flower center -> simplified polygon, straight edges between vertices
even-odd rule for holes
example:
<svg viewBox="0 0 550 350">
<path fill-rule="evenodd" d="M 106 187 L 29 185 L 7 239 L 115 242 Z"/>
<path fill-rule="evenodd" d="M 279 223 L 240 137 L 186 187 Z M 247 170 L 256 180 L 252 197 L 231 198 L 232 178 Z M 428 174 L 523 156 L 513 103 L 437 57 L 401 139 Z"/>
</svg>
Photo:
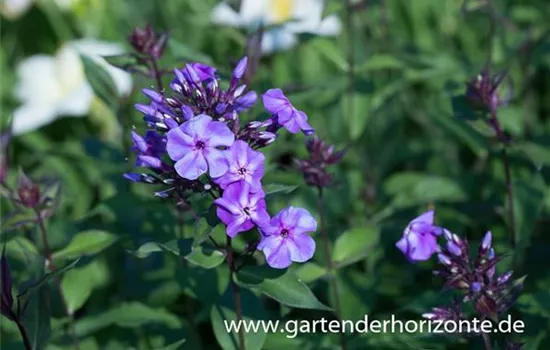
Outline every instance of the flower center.
<svg viewBox="0 0 550 350">
<path fill-rule="evenodd" d="M 293 0 L 270 0 L 269 5 L 270 11 L 273 18 L 274 23 L 281 23 L 291 19 L 292 15 L 293 4 Z"/>
<path fill-rule="evenodd" d="M 280 235 L 284 238 L 288 237 L 288 236 L 290 233 L 288 229 L 284 228 L 281 232 Z"/>
<path fill-rule="evenodd" d="M 248 207 L 244 207 L 243 210 L 244 213 L 248 216 L 250 216 L 250 208 Z"/>
<path fill-rule="evenodd" d="M 238 174 L 241 175 L 245 175 L 247 171 L 247 169 L 243 167 L 239 169 L 238 170 Z"/>
<path fill-rule="evenodd" d="M 205 143 L 202 141 L 200 140 L 196 142 L 195 147 L 199 150 L 201 150 L 205 148 Z"/>
</svg>

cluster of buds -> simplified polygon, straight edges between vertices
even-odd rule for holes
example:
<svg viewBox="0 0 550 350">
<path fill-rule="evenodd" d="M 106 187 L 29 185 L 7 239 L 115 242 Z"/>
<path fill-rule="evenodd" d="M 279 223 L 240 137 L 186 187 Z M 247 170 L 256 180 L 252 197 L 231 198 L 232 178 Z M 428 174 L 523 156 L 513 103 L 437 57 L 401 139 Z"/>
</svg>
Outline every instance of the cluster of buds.
<svg viewBox="0 0 550 350">
<path fill-rule="evenodd" d="M 502 73 L 495 75 L 491 75 L 489 69 L 485 68 L 479 75 L 467 83 L 466 98 L 477 107 L 491 112 L 495 112 L 500 107 L 507 104 L 511 98 L 511 87 L 504 98 L 499 92 L 499 88 L 506 79 L 506 74 Z"/>
<path fill-rule="evenodd" d="M 326 187 L 332 184 L 333 176 L 327 171 L 327 167 L 336 164 L 341 161 L 345 153 L 345 150 L 336 151 L 334 146 L 327 144 L 316 136 L 315 136 L 306 142 L 306 146 L 309 153 L 309 158 L 302 160 L 296 160 L 295 163 L 299 171 L 303 173 L 306 183 L 311 186 L 315 186 L 321 188 Z"/>
<path fill-rule="evenodd" d="M 140 28 L 137 28 L 129 35 L 128 40 L 131 45 L 137 53 L 153 57 L 157 59 L 161 57 L 165 49 L 168 37 L 168 33 L 156 33 L 149 24 L 144 29 Z"/>
<path fill-rule="evenodd" d="M 446 287 L 461 290 L 464 294 L 464 302 L 473 301 L 476 310 L 479 314 L 491 319 L 495 319 L 500 314 L 506 311 L 514 304 L 522 289 L 524 279 L 512 280 L 512 270 L 497 276 L 495 271 L 497 263 L 502 260 L 502 256 L 496 256 L 492 244 L 492 235 L 490 231 L 486 233 L 479 247 L 476 258 L 472 261 L 468 255 L 469 246 L 467 241 L 444 229 L 443 234 L 447 241 L 446 246 L 438 248 L 438 258 L 442 266 L 435 274 L 444 278 Z"/>
</svg>

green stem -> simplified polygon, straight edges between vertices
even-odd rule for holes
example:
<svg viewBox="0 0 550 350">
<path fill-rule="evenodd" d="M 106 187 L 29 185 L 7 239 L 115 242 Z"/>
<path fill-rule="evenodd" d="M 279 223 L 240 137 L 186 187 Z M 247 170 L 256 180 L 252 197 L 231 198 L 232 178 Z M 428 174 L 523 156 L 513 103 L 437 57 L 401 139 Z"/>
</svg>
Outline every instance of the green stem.
<svg viewBox="0 0 550 350">
<path fill-rule="evenodd" d="M 56 268 L 53 258 L 53 255 L 48 242 L 47 236 L 47 232 L 44 221 L 40 213 L 39 209 L 35 209 L 38 224 L 41 234 L 44 247 L 44 256 L 46 260 L 46 266 L 50 271 L 54 272 Z M 77 350 L 81 349 L 76 331 L 75 320 L 73 313 L 68 310 L 67 304 L 61 285 L 61 281 L 59 277 L 56 279 L 59 292 L 61 297 L 61 301 L 64 311 L 70 322 L 71 334 L 73 339 L 74 347 Z"/>
<path fill-rule="evenodd" d="M 238 323 L 241 324 L 243 319 L 242 312 L 241 300 L 240 295 L 240 289 L 234 280 L 235 264 L 234 254 L 232 246 L 232 240 L 230 236 L 227 236 L 226 253 L 227 251 L 227 261 L 230 271 L 230 282 L 232 290 L 233 295 L 233 299 Z M 244 338 L 243 327 L 240 327 L 238 332 L 239 344 L 239 350 L 245 350 L 245 342 Z"/>
<path fill-rule="evenodd" d="M 19 331 L 24 345 L 27 350 L 32 350 L 33 348 L 31 344 L 26 331 L 24 327 L 20 321 L 18 320 L 13 321 L 15 322 L 17 326 Z"/>
<path fill-rule="evenodd" d="M 320 229 L 329 272 L 329 282 L 331 286 L 334 298 L 334 307 L 336 316 L 338 321 L 342 322 L 342 317 L 338 284 L 336 277 L 337 272 L 332 257 L 331 243 L 326 229 L 325 222 L 324 200 L 322 187 L 318 187 L 318 209 L 319 211 L 321 228 Z M 340 332 L 340 342 L 342 350 L 346 350 L 346 337 L 344 332 Z"/>
</svg>

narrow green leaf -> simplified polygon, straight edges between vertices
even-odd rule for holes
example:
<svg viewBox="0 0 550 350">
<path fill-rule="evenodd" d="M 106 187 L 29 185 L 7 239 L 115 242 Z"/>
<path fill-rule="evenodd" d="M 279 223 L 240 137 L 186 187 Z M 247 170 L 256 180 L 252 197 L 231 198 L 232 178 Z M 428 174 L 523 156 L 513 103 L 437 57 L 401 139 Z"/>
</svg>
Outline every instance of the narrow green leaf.
<svg viewBox="0 0 550 350">
<path fill-rule="evenodd" d="M 172 240 L 165 243 L 153 242 L 148 242 L 142 245 L 135 251 L 128 250 L 128 252 L 138 258 L 147 258 L 152 254 L 156 252 L 169 252 L 177 256 L 180 256 L 177 240 Z"/>
<path fill-rule="evenodd" d="M 299 186 L 276 184 L 269 184 L 265 186 L 264 185 L 264 190 L 266 198 L 268 198 L 278 194 L 289 194 L 296 190 Z"/>
<path fill-rule="evenodd" d="M 51 281 L 51 280 L 60 276 L 64 273 L 75 267 L 80 259 L 76 259 L 76 260 L 62 268 L 59 268 L 52 272 L 43 275 L 40 279 L 24 289 L 18 296 L 19 299 L 27 299 L 31 297 L 35 293 L 40 290 L 40 288 Z"/>
<path fill-rule="evenodd" d="M 117 88 L 110 74 L 100 65 L 91 58 L 83 54 L 80 55 L 85 74 L 96 96 L 102 100 L 112 111 L 117 107 Z"/>
<path fill-rule="evenodd" d="M 513 198 L 515 217 L 515 222 L 516 242 L 519 246 L 524 248 L 529 245 L 534 227 L 543 205 L 544 201 L 544 193 L 541 187 L 543 185 L 537 185 L 536 181 L 531 182 L 521 181 L 513 181 Z"/>
<path fill-rule="evenodd" d="M 514 145 L 514 149 L 527 156 L 534 164 L 538 168 L 550 165 L 550 146 L 547 146 L 533 142 L 525 141 Z"/>
<path fill-rule="evenodd" d="M 68 311 L 72 313 L 81 308 L 91 295 L 93 290 L 103 285 L 107 282 L 109 271 L 105 263 L 101 260 L 94 260 L 89 264 L 81 268 L 75 268 L 66 272 L 62 279 L 61 286 Z"/>
<path fill-rule="evenodd" d="M 187 341 L 184 339 L 183 339 L 171 344 L 164 347 L 155 349 L 156 350 L 177 350 L 182 349 L 183 344 Z"/>
<path fill-rule="evenodd" d="M 211 269 L 217 267 L 225 261 L 226 253 L 211 247 L 199 246 L 201 247 L 193 247 L 192 252 L 185 256 L 185 259 L 191 263 L 207 269 Z"/>
<path fill-rule="evenodd" d="M 26 307 L 23 319 L 23 323 L 33 350 L 43 350 L 51 334 L 51 315 L 49 289 L 47 285 L 42 284 L 32 293 L 25 296 L 25 301 Z"/>
<path fill-rule="evenodd" d="M 54 260 L 62 260 L 73 259 L 82 256 L 88 256 L 97 254 L 109 247 L 118 240 L 118 237 L 111 233 L 99 230 L 90 230 L 81 232 L 75 235 L 66 247 L 61 250 L 54 253 L 53 256 Z"/>
<path fill-rule="evenodd" d="M 306 283 L 311 283 L 325 276 L 329 273 L 327 269 L 313 262 L 306 262 L 308 263 L 301 264 L 296 268 L 295 273 L 297 277 L 301 280 Z"/>
<path fill-rule="evenodd" d="M 238 282 L 241 286 L 256 290 L 268 296 L 285 305 L 296 308 L 326 310 L 331 310 L 331 308 L 321 303 L 315 296 L 306 284 L 302 281 L 293 273 L 289 271 L 272 269 L 265 265 L 263 266 L 245 266 L 236 275 Z"/>
<path fill-rule="evenodd" d="M 333 253 L 333 262 L 341 268 L 361 260 L 367 256 L 376 244 L 378 240 L 378 233 L 376 229 L 372 227 L 359 227 L 343 233 L 339 236 L 335 243 Z"/>
</svg>

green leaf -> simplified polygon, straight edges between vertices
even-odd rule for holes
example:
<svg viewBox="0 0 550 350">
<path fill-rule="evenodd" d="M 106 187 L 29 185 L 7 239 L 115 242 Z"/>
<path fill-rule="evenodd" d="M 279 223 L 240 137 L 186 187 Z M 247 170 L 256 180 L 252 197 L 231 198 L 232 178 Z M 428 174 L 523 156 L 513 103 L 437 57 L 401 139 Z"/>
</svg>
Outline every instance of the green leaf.
<svg viewBox="0 0 550 350">
<path fill-rule="evenodd" d="M 378 233 L 376 229 L 372 227 L 359 227 L 345 232 L 339 236 L 335 243 L 333 253 L 333 262 L 341 268 L 361 260 L 367 256 L 378 241 Z"/>
<path fill-rule="evenodd" d="M 75 268 L 65 273 L 62 279 L 61 286 L 68 311 L 72 313 L 81 308 L 91 295 L 93 290 L 105 284 L 108 279 L 109 270 L 105 263 L 101 260 L 95 260 L 86 266 L 79 268 Z"/>
<path fill-rule="evenodd" d="M 541 188 L 545 186 L 541 184 L 537 184 L 537 181 L 530 182 L 522 181 L 513 181 L 513 198 L 515 217 L 516 244 L 520 247 L 526 248 L 529 245 L 533 231 L 544 202 L 544 192 Z"/>
<path fill-rule="evenodd" d="M 197 220 L 194 227 L 194 233 L 193 246 L 197 246 L 205 242 L 215 229 L 219 228 L 222 225 L 218 225 L 219 221 L 215 220 L 209 220 L 209 218 L 200 217 Z"/>
<path fill-rule="evenodd" d="M 385 181 L 384 186 L 385 191 L 393 197 L 393 206 L 398 207 L 403 207 L 429 203 L 432 201 L 446 201 L 453 202 L 460 201 L 466 198 L 466 194 L 459 184 L 454 180 L 450 178 L 414 172 L 401 172 L 395 174 Z"/>
<path fill-rule="evenodd" d="M 76 266 L 79 260 L 78 259 L 67 265 L 62 268 L 59 268 L 52 272 L 45 274 L 37 281 L 25 288 L 23 290 L 18 296 L 19 299 L 28 299 L 41 288 L 48 283 L 53 279 L 58 277 Z"/>
<path fill-rule="evenodd" d="M 153 242 L 148 242 L 142 245 L 135 251 L 128 250 L 128 252 L 138 258 L 147 258 L 152 254 L 158 252 L 169 252 L 177 256 L 181 255 L 180 253 L 177 240 L 172 240 L 165 243 Z"/>
<path fill-rule="evenodd" d="M 526 155 L 534 164 L 538 169 L 544 165 L 550 165 L 550 146 L 545 146 L 534 142 L 526 141 L 514 145 L 514 149 Z"/>
<path fill-rule="evenodd" d="M 225 252 L 206 246 L 201 246 L 197 247 L 193 247 L 191 253 L 185 256 L 185 259 L 191 263 L 206 269 L 211 269 L 217 267 L 225 261 Z"/>
<path fill-rule="evenodd" d="M 76 324 L 76 329 L 77 335 L 83 337 L 96 332 L 100 330 L 114 325 L 119 327 L 132 329 L 138 327 L 153 324 L 160 325 L 164 325 L 172 329 L 182 328 L 182 324 L 178 317 L 162 308 L 153 308 L 138 302 L 129 302 L 98 315 L 89 316 L 79 319 Z"/>
<path fill-rule="evenodd" d="M 371 113 L 371 108 L 372 108 L 370 99 L 368 95 L 361 93 L 353 93 L 350 97 L 349 93 L 341 100 L 342 114 L 348 128 L 349 136 L 352 140 L 357 140 L 363 133 L 370 119 Z"/>
<path fill-rule="evenodd" d="M 24 302 L 26 306 L 23 319 L 23 323 L 33 350 L 43 350 L 51 334 L 51 315 L 49 289 L 47 285 L 42 284 L 32 293 L 25 296 L 26 300 Z"/>
<path fill-rule="evenodd" d="M 313 262 L 306 262 L 308 263 L 301 264 L 296 268 L 295 273 L 297 277 L 304 282 L 309 284 L 327 275 L 329 270 Z"/>
<path fill-rule="evenodd" d="M 403 69 L 406 67 L 404 63 L 395 56 L 386 54 L 377 54 L 369 57 L 366 62 L 360 65 L 357 69 L 358 72 L 363 72 L 380 70 L 389 69 Z"/>
<path fill-rule="evenodd" d="M 3 217 L 0 223 L 0 237 L 4 237 L 5 234 L 16 229 L 20 228 L 25 225 L 34 224 L 37 220 L 37 215 L 31 210 L 17 210 Z"/>
<path fill-rule="evenodd" d="M 99 230 L 87 230 L 79 233 L 75 235 L 67 246 L 61 250 L 54 253 L 53 256 L 53 260 L 62 260 L 73 259 L 82 256 L 88 256 L 97 254 L 109 247 L 118 240 L 118 237 L 111 233 Z"/>
<path fill-rule="evenodd" d="M 193 49 L 184 43 L 173 38 L 168 39 L 168 48 L 172 54 L 178 59 L 189 61 L 198 62 L 203 63 L 209 65 L 213 65 L 213 59 L 208 55 Z"/>
<path fill-rule="evenodd" d="M 263 266 L 245 266 L 236 274 L 237 280 L 240 285 L 260 292 L 287 306 L 306 309 L 331 310 L 331 308 L 321 303 L 315 296 L 306 284 L 302 281 L 293 273 L 289 271 L 272 269 L 265 265 Z"/>
<path fill-rule="evenodd" d="M 174 343 L 161 348 L 157 348 L 154 350 L 177 350 L 181 349 L 183 345 L 186 341 L 185 338 Z"/>
<path fill-rule="evenodd" d="M 83 54 L 80 55 L 85 74 L 96 96 L 100 98 L 111 110 L 115 110 L 118 104 L 117 99 L 118 92 L 115 84 L 112 78 L 105 68 L 103 67 L 91 58 Z"/>
<path fill-rule="evenodd" d="M 433 116 L 435 124 L 449 134 L 470 148 L 472 152 L 480 157 L 486 157 L 488 154 L 488 143 L 486 138 L 469 124 L 463 120 L 449 116 L 444 113 L 438 113 Z"/>
<path fill-rule="evenodd" d="M 295 185 L 269 184 L 265 186 L 264 185 L 264 190 L 266 198 L 268 198 L 278 194 L 289 194 L 296 190 L 299 187 Z"/>
<path fill-rule="evenodd" d="M 229 326 L 233 322 L 237 322 L 237 317 L 232 296 L 232 291 L 228 289 L 218 304 L 213 305 L 210 311 L 210 318 L 216 339 L 223 350 L 239 350 L 239 339 L 238 332 L 234 329 L 229 330 L 225 325 Z M 261 301 L 256 295 L 246 290 L 241 290 L 241 302 L 243 321 L 249 324 L 253 322 L 257 324 L 266 319 L 265 311 Z M 245 347 L 248 350 L 258 350 L 263 349 L 263 345 L 266 339 L 266 333 L 261 328 L 256 331 L 243 332 Z"/>
<path fill-rule="evenodd" d="M 103 57 L 107 62 L 113 66 L 121 69 L 127 72 L 132 73 L 137 72 L 145 74 L 149 74 L 149 67 L 140 60 L 136 55 L 132 54 L 119 54 L 121 55 L 103 56 Z"/>
</svg>

